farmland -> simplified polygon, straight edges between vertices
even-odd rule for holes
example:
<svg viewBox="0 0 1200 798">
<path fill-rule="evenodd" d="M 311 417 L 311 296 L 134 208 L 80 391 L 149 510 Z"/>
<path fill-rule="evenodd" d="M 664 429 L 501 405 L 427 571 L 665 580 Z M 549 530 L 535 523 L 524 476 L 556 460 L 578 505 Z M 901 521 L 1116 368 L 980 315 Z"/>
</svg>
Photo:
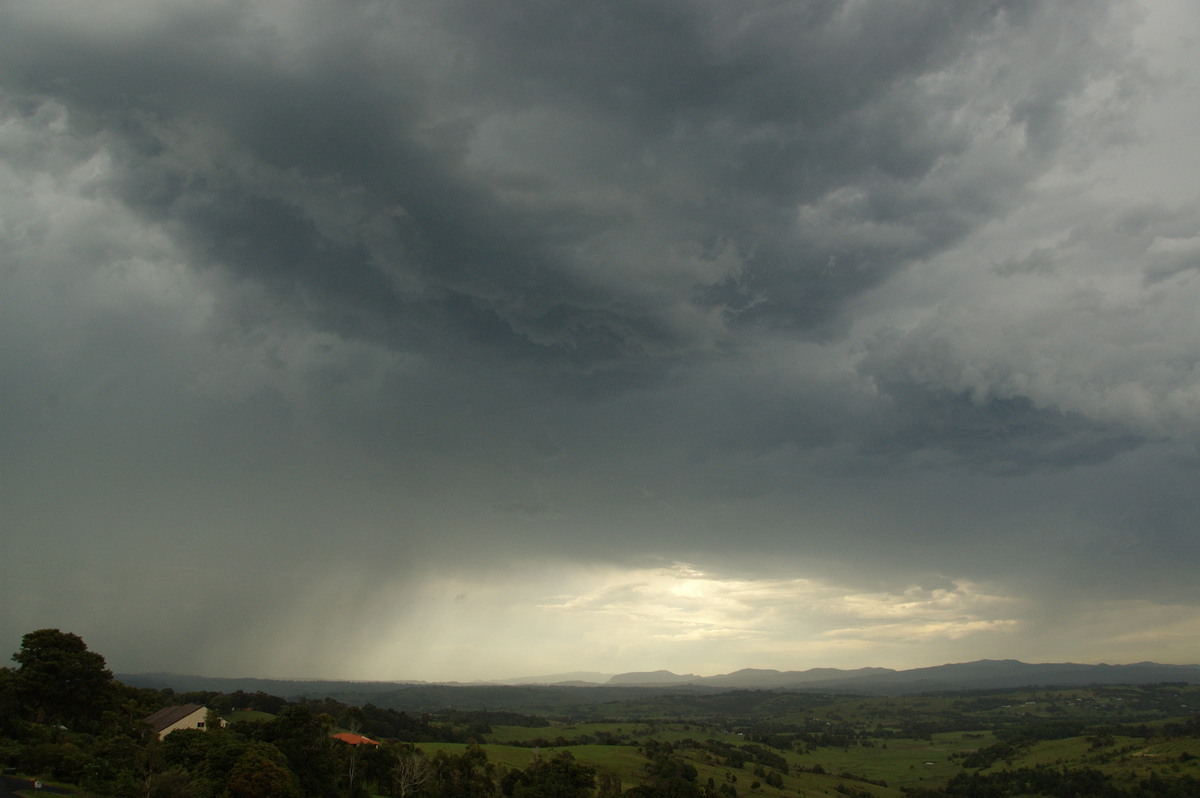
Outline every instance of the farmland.
<svg viewBox="0 0 1200 798">
<path fill-rule="evenodd" d="M 1005 774 L 1084 772 L 1127 794 L 1161 794 L 1173 783 L 1182 789 L 1200 779 L 1200 728 L 1189 709 L 1200 704 L 1200 688 L 1174 684 L 1061 689 L 1035 689 L 895 697 L 843 696 L 748 691 L 705 698 L 684 696 L 612 703 L 605 708 L 613 716 L 604 722 L 573 722 L 553 719 L 541 726 L 496 725 L 474 742 L 420 744 L 428 754 L 461 752 L 477 744 L 498 768 L 526 768 L 535 760 L 568 752 L 579 762 L 616 777 L 625 788 L 644 782 L 649 752 L 669 747 L 671 754 L 694 769 L 696 783 L 708 791 L 745 796 L 865 796 L 940 795 L 955 780 L 1005 779 Z"/>
<path fill-rule="evenodd" d="M 125 685 L 104 668 L 104 660 L 74 635 L 47 628 L 24 636 L 16 670 L 0 669 L 0 764 L 15 785 L 46 780 L 82 796 L 166 798 L 372 798 L 794 798 L 835 795 L 877 798 L 978 798 L 982 796 L 1088 796 L 1092 798 L 1168 798 L 1200 795 L 1200 686 L 1183 682 L 943 691 L 892 695 L 789 689 L 722 689 L 709 687 L 433 686 L 371 688 L 369 700 L 238 691 L 182 691 Z M 179 710 L 193 721 L 160 735 L 153 716 Z"/>
</svg>

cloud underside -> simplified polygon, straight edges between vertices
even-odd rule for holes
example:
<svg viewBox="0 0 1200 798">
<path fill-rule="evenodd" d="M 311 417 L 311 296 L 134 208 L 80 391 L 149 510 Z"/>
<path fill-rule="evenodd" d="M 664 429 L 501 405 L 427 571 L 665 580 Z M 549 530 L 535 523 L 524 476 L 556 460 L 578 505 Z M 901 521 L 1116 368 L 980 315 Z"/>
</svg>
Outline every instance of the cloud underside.
<svg viewBox="0 0 1200 798">
<path fill-rule="evenodd" d="M 52 2 L 14 2 L 0 12 L 0 437 L 6 560 L 30 563 L 53 551 L 74 595 L 51 594 L 31 572 L 8 580 L 3 636 L 77 620 L 135 659 L 134 623 L 165 633 L 184 618 L 199 640 L 250 639 L 270 626 L 284 666 L 333 626 L 378 669 L 403 646 L 376 641 L 352 616 L 431 642 L 426 668 L 449 667 L 486 624 L 513 635 L 488 643 L 513 673 L 540 669 L 521 647 L 557 651 L 545 672 L 586 666 L 521 619 L 522 611 L 572 645 L 571 623 L 638 634 L 590 656 L 711 672 L 767 663 L 714 654 L 733 643 L 780 667 L 793 657 L 908 658 L 915 640 L 968 660 L 971 646 L 1100 658 L 1137 647 L 1139 622 L 1157 630 L 1162 655 L 1186 660 L 1184 608 L 1194 606 L 1196 440 L 1200 427 L 1200 218 L 1188 169 L 1196 161 L 1186 98 L 1198 79 L 1178 33 L 1196 13 L 1173 3 L 753 4 L 724 9 L 684 2 L 565 7 L 467 3 L 154 3 L 125 0 L 91 12 Z M 1050 630 L 1076 617 L 1103 645 Z M 492 620 L 469 587 L 489 590 Z"/>
</svg>

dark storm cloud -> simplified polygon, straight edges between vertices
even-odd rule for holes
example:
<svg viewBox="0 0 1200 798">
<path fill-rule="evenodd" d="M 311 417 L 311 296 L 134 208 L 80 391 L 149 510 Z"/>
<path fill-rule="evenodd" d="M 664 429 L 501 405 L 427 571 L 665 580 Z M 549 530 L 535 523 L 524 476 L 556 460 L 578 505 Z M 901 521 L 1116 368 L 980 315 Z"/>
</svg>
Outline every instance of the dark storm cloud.
<svg viewBox="0 0 1200 798">
<path fill-rule="evenodd" d="M 875 341 L 861 366 L 886 399 L 884 417 L 864 445 L 864 450 L 883 455 L 939 450 L 952 457 L 947 464 L 964 465 L 1009 475 L 1033 468 L 1066 468 L 1100 462 L 1146 443 L 1147 438 L 1119 426 L 1090 419 L 1083 414 L 1035 406 L 1027 396 L 975 396 L 969 391 L 955 392 L 944 387 L 922 384 L 919 376 L 903 370 L 913 365 L 913 352 L 898 353 L 894 342 Z M 937 358 L 936 354 L 922 353 L 923 358 Z"/>
<path fill-rule="evenodd" d="M 410 348 L 452 335 L 525 359 L 546 359 L 587 367 L 643 358 L 671 358 L 711 344 L 712 331 L 674 312 L 716 313 L 724 324 L 759 320 L 813 332 L 834 320 L 843 302 L 911 260 L 938 251 L 1004 207 L 1032 172 L 1018 161 L 1035 157 L 1065 102 L 1084 85 L 1076 60 L 1095 68 L 1093 28 L 1104 20 L 1097 4 L 1032 10 L 1021 4 L 904 4 L 873 11 L 838 3 L 757 6 L 720 11 L 682 3 L 587 6 L 360 4 L 343 18 L 297 5 L 280 7 L 294 29 L 290 40 L 251 5 L 162 10 L 147 24 L 102 36 L 26 5 L 9 10 L 5 62 L 11 83 L 31 96 L 66 103 L 75 126 L 111 137 L 119 163 L 112 190 L 151 219 L 171 224 L 198 260 L 221 265 L 301 302 L 316 322 L 341 334 L 379 338 Z M 980 180 L 961 174 L 977 127 L 1006 106 L 1015 135 L 1025 129 L 1029 150 Z M 980 100 L 1014 68 L 985 60 L 1034 35 L 1052 39 L 1068 63 L 1000 87 L 1000 97 Z M 540 137 L 546 151 L 489 156 L 481 143 L 492 135 Z M 944 73 L 973 68 L 996 73 L 956 85 Z M 662 266 L 673 246 L 689 248 L 673 273 Z M 733 263 L 704 270 L 724 250 Z"/>
<path fill-rule="evenodd" d="M 51 592 L 31 570 L 7 579 L 4 636 L 29 626 L 89 624 L 132 658 L 143 628 L 215 669 L 235 668 L 211 651 L 253 651 L 266 638 L 278 654 L 244 653 L 237 668 L 292 669 L 308 652 L 358 648 L 394 677 L 480 660 L 473 645 L 511 652 L 507 672 L 537 671 L 527 652 L 554 649 L 534 631 L 550 630 L 602 658 L 571 634 L 578 611 L 614 637 L 740 641 L 742 617 L 779 650 L 906 638 L 907 627 L 878 620 L 910 608 L 922 626 L 911 638 L 1001 633 L 1061 597 L 1181 603 L 1195 597 L 1178 577 L 1194 559 L 1186 523 L 1196 462 L 1194 279 L 1200 238 L 1194 204 L 1104 196 L 1103 185 L 1132 186 L 1127 150 L 1151 161 L 1165 151 L 1140 141 L 1143 106 L 1170 87 L 1143 63 L 1142 8 L 1097 2 L 124 3 L 81 9 L 47 0 L 0 9 L 0 477 L 12 493 L 0 508 L 5 562 L 30 562 L 60 548 L 69 592 Z M 372 626 L 426 642 L 422 671 L 396 675 Z M 547 671 L 581 666 L 567 642 Z M 305 675 L 343 666 L 311 652 Z M 707 616 L 701 594 L 736 609 Z"/>
</svg>

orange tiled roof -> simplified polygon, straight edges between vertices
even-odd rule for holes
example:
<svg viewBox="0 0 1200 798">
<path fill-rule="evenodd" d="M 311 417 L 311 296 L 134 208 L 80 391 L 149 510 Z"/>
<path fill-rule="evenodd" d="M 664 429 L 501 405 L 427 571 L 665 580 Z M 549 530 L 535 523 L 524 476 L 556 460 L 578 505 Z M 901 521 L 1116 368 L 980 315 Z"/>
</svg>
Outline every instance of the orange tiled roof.
<svg viewBox="0 0 1200 798">
<path fill-rule="evenodd" d="M 343 732 L 331 735 L 334 739 L 338 739 L 351 745 L 359 745 L 363 744 L 372 745 L 379 745 L 380 743 L 363 735 L 347 732 Z"/>
</svg>

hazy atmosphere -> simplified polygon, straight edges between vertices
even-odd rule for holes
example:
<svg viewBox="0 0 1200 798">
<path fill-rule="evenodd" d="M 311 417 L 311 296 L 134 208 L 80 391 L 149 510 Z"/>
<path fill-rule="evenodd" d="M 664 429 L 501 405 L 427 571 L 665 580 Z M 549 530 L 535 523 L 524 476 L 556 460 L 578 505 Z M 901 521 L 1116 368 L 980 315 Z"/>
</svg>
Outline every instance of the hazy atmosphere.
<svg viewBox="0 0 1200 798">
<path fill-rule="evenodd" d="M 0 5 L 0 648 L 6 658 L 29 630 L 52 626 L 79 634 L 117 670 L 244 676 L 449 680 L 661 668 L 707 675 L 743 668 L 910 667 L 985 658 L 1089 662 L 1200 662 L 1200 5 L 1193 2 L 650 2 L 171 0 L 10 0 Z"/>
</svg>

